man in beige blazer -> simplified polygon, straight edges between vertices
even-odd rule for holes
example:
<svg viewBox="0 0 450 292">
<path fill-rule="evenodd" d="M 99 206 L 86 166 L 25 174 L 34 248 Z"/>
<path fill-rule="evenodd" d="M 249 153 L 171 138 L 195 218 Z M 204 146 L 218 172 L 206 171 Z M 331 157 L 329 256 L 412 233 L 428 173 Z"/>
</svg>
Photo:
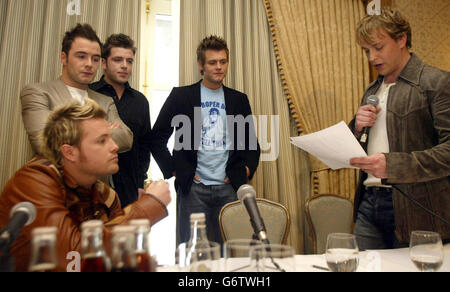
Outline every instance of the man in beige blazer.
<svg viewBox="0 0 450 292">
<path fill-rule="evenodd" d="M 84 104 L 86 99 L 91 99 L 98 103 L 103 110 L 107 113 L 107 121 L 112 129 L 112 135 L 114 142 L 119 146 L 119 152 L 124 152 L 131 149 L 133 141 L 133 135 L 129 128 L 124 124 L 120 118 L 115 105 L 112 99 L 89 89 L 88 84 L 92 82 L 95 76 L 101 60 L 101 43 L 95 32 L 89 24 L 78 25 L 70 31 L 66 32 L 62 45 L 61 61 L 63 65 L 63 70 L 62 75 L 58 80 L 42 83 L 31 84 L 24 87 L 21 92 L 22 116 L 25 128 L 33 149 L 36 153 L 40 153 L 40 144 L 39 136 L 41 131 L 45 126 L 45 122 L 48 116 L 56 107 L 61 106 L 75 99 Z"/>
</svg>

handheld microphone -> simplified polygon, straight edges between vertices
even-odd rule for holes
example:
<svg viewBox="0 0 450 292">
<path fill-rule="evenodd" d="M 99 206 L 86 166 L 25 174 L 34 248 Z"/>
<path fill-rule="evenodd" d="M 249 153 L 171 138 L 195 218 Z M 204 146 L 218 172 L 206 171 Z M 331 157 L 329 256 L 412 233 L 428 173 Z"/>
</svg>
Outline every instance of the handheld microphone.
<svg viewBox="0 0 450 292">
<path fill-rule="evenodd" d="M 237 194 L 238 197 L 241 202 L 245 206 L 250 217 L 251 224 L 253 228 L 254 232 L 258 239 L 267 244 L 270 244 L 267 238 L 266 229 L 264 223 L 259 211 L 256 201 L 256 193 L 254 189 L 251 185 L 244 184 L 238 189 Z"/>
<path fill-rule="evenodd" d="M 22 202 L 15 205 L 11 210 L 10 215 L 10 219 L 8 223 L 4 228 L 0 230 L 0 250 L 6 249 L 10 247 L 17 237 L 22 227 L 26 226 L 30 224 L 35 220 L 36 214 L 36 208 L 32 203 L 28 202 Z"/>
<path fill-rule="evenodd" d="M 379 98 L 375 95 L 370 95 L 367 99 L 366 105 L 372 105 L 376 108 L 378 106 L 379 102 Z M 364 127 L 362 133 L 360 140 L 361 143 L 366 143 L 370 129 L 370 127 Z"/>
</svg>

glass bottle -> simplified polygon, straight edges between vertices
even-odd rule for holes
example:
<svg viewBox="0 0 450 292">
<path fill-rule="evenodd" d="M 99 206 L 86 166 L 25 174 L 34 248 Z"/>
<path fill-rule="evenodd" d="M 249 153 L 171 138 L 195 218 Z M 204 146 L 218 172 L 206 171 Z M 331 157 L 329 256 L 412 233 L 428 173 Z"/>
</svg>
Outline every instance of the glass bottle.
<svg viewBox="0 0 450 292">
<path fill-rule="evenodd" d="M 112 241 L 112 248 L 111 255 L 112 267 L 111 272 L 135 272 L 137 269 L 136 263 L 135 246 L 135 234 L 136 226 L 116 226 L 113 228 Z"/>
<path fill-rule="evenodd" d="M 131 221 L 128 223 L 136 228 L 135 233 L 135 252 L 137 264 L 137 272 L 154 272 L 155 268 L 152 263 L 152 259 L 150 255 L 150 221 L 147 219 L 136 219 Z"/>
<path fill-rule="evenodd" d="M 39 227 L 32 230 L 32 250 L 31 259 L 29 265 L 29 272 L 52 272 L 56 271 L 57 265 L 56 240 L 57 227 Z"/>
<path fill-rule="evenodd" d="M 211 261 L 210 244 L 207 237 L 206 228 L 206 222 L 204 213 L 193 213 L 190 217 L 191 231 L 190 238 L 187 244 L 186 250 L 186 254 L 185 265 L 191 271 L 195 272 L 204 271 L 203 267 L 207 266 L 205 264 Z"/>
<path fill-rule="evenodd" d="M 190 238 L 188 242 L 188 247 L 198 245 L 198 244 L 202 245 L 206 245 L 208 244 L 208 240 L 206 232 L 206 223 L 205 214 L 203 213 L 192 213 L 190 216 L 190 223 L 191 227 Z"/>
<path fill-rule="evenodd" d="M 104 249 L 103 242 L 103 222 L 100 220 L 90 220 L 84 222 L 81 224 L 82 236 L 81 259 L 81 272 L 106 272 L 109 270 L 108 266 L 108 260 Z"/>
</svg>

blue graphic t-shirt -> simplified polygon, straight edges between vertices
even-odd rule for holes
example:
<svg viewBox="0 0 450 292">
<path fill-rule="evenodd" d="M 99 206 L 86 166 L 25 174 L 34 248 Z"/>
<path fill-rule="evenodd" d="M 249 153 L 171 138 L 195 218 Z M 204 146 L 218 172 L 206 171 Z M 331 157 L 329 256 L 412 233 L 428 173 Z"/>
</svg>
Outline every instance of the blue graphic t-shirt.
<svg viewBox="0 0 450 292">
<path fill-rule="evenodd" d="M 198 160 L 196 174 L 204 185 L 213 185 L 224 184 L 224 180 L 226 176 L 225 170 L 228 158 L 228 151 L 230 143 L 227 138 L 227 126 L 225 102 L 223 87 L 216 90 L 212 90 L 205 87 L 201 84 L 201 101 L 202 125 L 202 134 L 201 141 L 198 153 Z"/>
</svg>

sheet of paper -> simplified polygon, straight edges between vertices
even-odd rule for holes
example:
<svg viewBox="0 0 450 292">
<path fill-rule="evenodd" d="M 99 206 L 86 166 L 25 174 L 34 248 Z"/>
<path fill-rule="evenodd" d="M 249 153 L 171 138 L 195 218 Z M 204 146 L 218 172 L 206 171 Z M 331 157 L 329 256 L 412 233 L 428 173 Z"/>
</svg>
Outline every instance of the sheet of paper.
<svg viewBox="0 0 450 292">
<path fill-rule="evenodd" d="M 349 164 L 349 159 L 357 157 L 366 157 L 367 155 L 357 140 L 344 121 L 341 122 L 333 126 L 311 134 L 295 137 L 291 137 L 291 143 L 296 146 L 311 154 L 334 170 L 342 168 L 356 168 Z"/>
</svg>

